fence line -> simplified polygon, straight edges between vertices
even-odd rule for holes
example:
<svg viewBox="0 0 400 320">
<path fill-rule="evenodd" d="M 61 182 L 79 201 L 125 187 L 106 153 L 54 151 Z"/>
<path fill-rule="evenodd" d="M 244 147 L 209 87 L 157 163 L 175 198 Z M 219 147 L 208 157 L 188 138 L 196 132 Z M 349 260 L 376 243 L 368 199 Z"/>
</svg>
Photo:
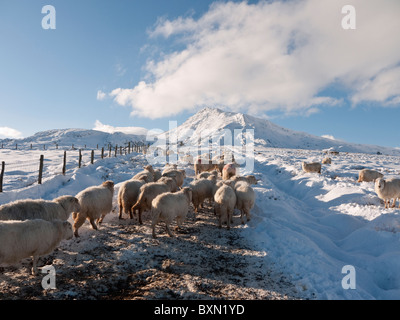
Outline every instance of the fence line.
<svg viewBox="0 0 400 320">
<path fill-rule="evenodd" d="M 16 143 L 11 145 L 10 143 L 6 144 L 3 141 L 0 146 L 0 149 L 21 150 L 60 150 L 58 149 L 65 150 L 80 150 L 78 149 L 86 150 L 90 150 L 95 149 L 99 150 L 99 144 L 97 144 L 95 148 L 85 145 L 80 147 L 78 147 L 73 144 L 70 146 L 64 145 L 60 146 L 57 144 L 37 144 L 39 143 L 34 144 L 30 143 L 31 144 L 25 144 L 27 143 L 21 144 Z M 101 148 L 105 148 L 105 150 L 109 150 L 110 152 L 115 151 L 117 154 L 118 149 L 127 150 L 127 153 L 136 152 L 142 152 L 144 148 L 148 148 L 150 144 L 142 141 L 133 141 L 129 142 L 125 142 L 124 146 L 116 145 L 109 143 Z"/>
<path fill-rule="evenodd" d="M 19 168 L 25 173 L 31 173 L 38 172 L 37 180 L 35 180 L 38 184 L 42 184 L 42 181 L 44 169 L 44 155 L 40 155 L 40 159 L 35 159 L 10 162 L 12 163 L 1 162 L 0 181 L 0 192 L 4 192 L 4 186 L 3 182 L 5 177 L 7 177 L 7 172 L 12 173 L 17 172 Z M 126 155 L 135 152 L 140 153 L 138 152 L 146 153 L 149 145 L 134 143 L 135 144 L 128 143 L 126 147 L 116 145 L 115 147 L 109 144 L 108 149 L 108 156 L 104 147 L 101 148 L 100 159 L 103 159 L 107 157 L 116 157 L 119 155 Z M 95 149 L 79 149 L 78 160 L 78 168 L 81 168 L 82 164 L 82 150 L 90 151 L 90 164 L 93 164 L 95 159 Z M 62 161 L 62 169 L 59 174 L 65 175 L 67 170 L 67 150 L 64 150 L 64 153 Z M 68 151 L 77 151 L 72 144 L 73 149 Z M 10 171 L 10 168 L 15 170 Z M 30 181 L 32 181 L 31 177 Z"/>
</svg>

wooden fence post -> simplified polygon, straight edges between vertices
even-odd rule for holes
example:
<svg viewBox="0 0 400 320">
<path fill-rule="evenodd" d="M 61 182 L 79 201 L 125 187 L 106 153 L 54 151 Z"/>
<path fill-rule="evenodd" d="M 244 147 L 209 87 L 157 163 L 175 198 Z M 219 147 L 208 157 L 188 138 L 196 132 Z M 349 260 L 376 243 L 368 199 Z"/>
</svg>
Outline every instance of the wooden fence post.
<svg viewBox="0 0 400 320">
<path fill-rule="evenodd" d="M 115 151 L 115 157 L 117 157 L 118 147 L 116 144 Z"/>
<path fill-rule="evenodd" d="M 81 168 L 81 164 L 82 158 L 81 149 L 79 149 L 79 163 L 78 161 L 79 165 L 79 168 Z"/>
<path fill-rule="evenodd" d="M 101 154 L 101 159 L 105 158 L 104 157 L 104 147 L 102 147 Z"/>
<path fill-rule="evenodd" d="M 64 151 L 64 156 L 63 163 L 62 174 L 65 175 L 66 171 L 66 151 Z"/>
<path fill-rule="evenodd" d="M 94 162 L 94 150 L 92 150 L 91 153 L 91 164 L 95 163 Z"/>
<path fill-rule="evenodd" d="M 0 180 L 0 192 L 3 192 L 3 180 L 5 167 L 5 163 L 3 160 L 1 165 Z"/>
<path fill-rule="evenodd" d="M 39 171 L 38 184 L 42 184 L 42 178 L 43 170 L 43 166 L 44 156 L 42 155 L 41 154 L 40 159 Z"/>
</svg>

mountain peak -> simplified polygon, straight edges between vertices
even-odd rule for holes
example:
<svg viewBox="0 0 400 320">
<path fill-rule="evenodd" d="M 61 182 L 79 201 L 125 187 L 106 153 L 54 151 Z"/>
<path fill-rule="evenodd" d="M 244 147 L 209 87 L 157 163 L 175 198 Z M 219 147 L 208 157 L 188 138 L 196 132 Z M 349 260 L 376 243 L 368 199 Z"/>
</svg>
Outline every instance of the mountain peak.
<svg viewBox="0 0 400 320">
<path fill-rule="evenodd" d="M 230 130 L 232 138 L 240 129 L 243 133 L 247 130 L 254 130 L 254 140 L 256 147 L 268 147 L 279 148 L 323 150 L 333 148 L 345 152 L 374 153 L 380 152 L 386 154 L 399 154 L 399 150 L 383 147 L 348 143 L 343 141 L 332 140 L 302 132 L 295 131 L 281 127 L 268 120 L 241 113 L 227 111 L 214 107 L 205 107 L 189 118 L 181 125 L 166 134 L 174 134 L 178 136 L 178 141 L 182 141 L 186 145 L 198 145 L 200 137 L 202 141 L 225 141 L 226 135 L 226 130 Z"/>
</svg>

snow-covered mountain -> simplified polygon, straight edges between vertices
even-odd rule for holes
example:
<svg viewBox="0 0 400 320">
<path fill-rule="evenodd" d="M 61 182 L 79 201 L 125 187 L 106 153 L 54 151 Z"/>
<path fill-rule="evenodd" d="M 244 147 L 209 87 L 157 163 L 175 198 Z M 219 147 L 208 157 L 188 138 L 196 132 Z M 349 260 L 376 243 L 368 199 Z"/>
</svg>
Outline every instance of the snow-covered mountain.
<svg viewBox="0 0 400 320">
<path fill-rule="evenodd" d="M 4 146 L 14 146 L 18 143 L 18 148 L 29 148 L 31 143 L 33 146 L 44 145 L 48 147 L 58 145 L 60 148 L 65 147 L 70 147 L 73 145 L 77 147 L 84 147 L 85 145 L 89 148 L 94 148 L 98 145 L 99 147 L 108 146 L 107 144 L 124 146 L 127 142 L 141 141 L 145 141 L 146 137 L 145 135 L 141 135 L 127 134 L 120 132 L 109 133 L 97 130 L 75 129 L 56 129 L 54 130 L 41 131 L 29 137 L 21 139 L 8 139 L 0 140 L 0 144 L 4 144 Z"/>
<path fill-rule="evenodd" d="M 228 112 L 215 108 L 204 108 L 189 118 L 182 124 L 176 128 L 161 134 L 172 139 L 168 142 L 172 144 L 177 141 L 184 146 L 197 146 L 200 141 L 203 146 L 210 142 L 221 145 L 230 145 L 234 144 L 233 138 L 245 143 L 244 133 L 249 129 L 254 130 L 254 141 L 256 149 L 272 147 L 273 148 L 282 148 L 316 150 L 334 149 L 341 152 L 364 153 L 375 154 L 380 153 L 388 155 L 400 155 L 400 149 L 371 145 L 356 144 L 312 135 L 304 132 L 300 132 L 281 127 L 267 120 L 240 113 Z M 76 129 L 56 129 L 36 133 L 32 136 L 21 139 L 8 139 L 0 140 L 0 144 L 11 147 L 17 144 L 19 148 L 29 148 L 31 144 L 35 146 L 43 145 L 50 146 L 69 147 L 73 146 L 90 148 L 112 145 L 123 145 L 133 141 L 146 141 L 146 135 L 127 134 L 122 132 L 108 132 L 96 130 Z M 147 141 L 152 142 L 153 138 Z"/>
<path fill-rule="evenodd" d="M 400 155 L 400 150 L 392 148 L 370 145 L 356 144 L 312 135 L 307 133 L 295 131 L 281 127 L 267 120 L 240 113 L 226 112 L 216 108 L 204 108 L 190 118 L 178 127 L 167 132 L 167 136 L 177 136 L 177 141 L 182 141 L 184 145 L 197 145 L 201 137 L 205 142 L 212 141 L 219 143 L 224 140 L 224 136 L 228 130 L 235 137 L 235 130 L 242 130 L 244 134 L 247 129 L 254 129 L 254 140 L 256 148 L 265 147 L 316 150 L 334 149 L 343 152 L 366 153 L 375 154 L 379 152 L 383 154 L 392 155 Z"/>
</svg>

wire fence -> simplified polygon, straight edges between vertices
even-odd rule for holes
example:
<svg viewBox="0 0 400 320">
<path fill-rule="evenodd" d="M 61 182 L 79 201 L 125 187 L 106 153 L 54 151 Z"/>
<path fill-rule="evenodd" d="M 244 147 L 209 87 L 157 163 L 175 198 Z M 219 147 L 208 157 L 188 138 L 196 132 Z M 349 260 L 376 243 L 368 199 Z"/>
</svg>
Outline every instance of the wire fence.
<svg viewBox="0 0 400 320">
<path fill-rule="evenodd" d="M 7 149 L 7 156 L 2 154 L 0 148 L 0 157 L 8 158 L 11 161 L 0 161 L 0 192 L 10 191 L 30 186 L 34 184 L 42 184 L 42 179 L 60 175 L 65 175 L 74 169 L 93 164 L 96 160 L 130 154 L 131 152 L 146 153 L 149 146 L 143 143 L 135 143 L 128 143 L 124 146 L 112 145 L 110 144 L 106 147 L 93 149 L 81 148 L 72 147 L 67 149 L 54 146 L 51 152 L 47 152 L 45 156 L 38 153 L 38 149 L 34 149 L 30 146 L 18 147 L 13 150 L 18 150 L 19 154 L 13 154 L 10 148 Z M 20 157 L 24 160 L 14 160 Z M 49 149 L 42 148 L 48 151 Z"/>
</svg>

